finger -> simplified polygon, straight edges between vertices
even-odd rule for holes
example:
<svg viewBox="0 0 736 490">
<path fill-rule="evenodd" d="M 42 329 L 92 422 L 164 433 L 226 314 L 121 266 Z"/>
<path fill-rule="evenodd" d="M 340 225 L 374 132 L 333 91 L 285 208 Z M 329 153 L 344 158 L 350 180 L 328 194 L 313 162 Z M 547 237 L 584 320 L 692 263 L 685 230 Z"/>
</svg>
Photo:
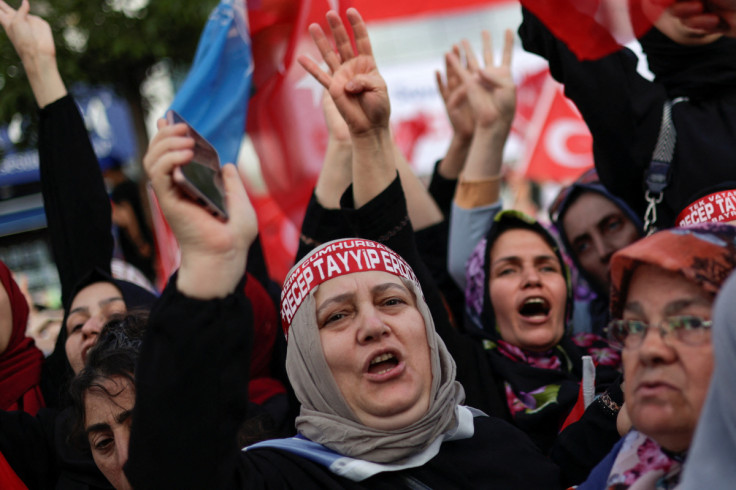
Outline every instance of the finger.
<svg viewBox="0 0 736 490">
<path fill-rule="evenodd" d="M 450 64 L 452 68 L 458 75 L 464 83 L 468 83 L 471 76 L 471 74 L 466 68 L 462 66 L 460 59 L 453 53 L 447 53 L 447 59 Z"/>
<path fill-rule="evenodd" d="M 461 80 L 455 69 L 449 62 L 446 54 L 445 58 L 446 70 L 446 74 L 448 89 L 452 91 L 461 83 Z M 461 55 L 459 47 L 455 44 L 452 51 L 459 61 L 461 59 Z"/>
<path fill-rule="evenodd" d="M 358 74 L 345 84 L 345 91 L 350 94 L 354 95 L 369 91 L 373 91 L 379 89 L 384 83 L 380 77 L 370 74 Z"/>
<path fill-rule="evenodd" d="M 493 47 L 492 39 L 490 34 L 487 30 L 483 30 L 481 34 L 482 34 L 483 52 L 484 59 L 484 63 L 486 67 L 490 67 L 494 66 L 494 62 Z"/>
<path fill-rule="evenodd" d="M 191 160 L 192 155 L 191 151 L 194 146 L 194 140 L 186 135 L 187 129 L 185 123 L 180 125 L 166 126 L 159 130 L 152 140 L 143 162 L 147 172 L 154 172 L 160 162 L 168 153 L 187 152 Z M 186 163 L 186 160 L 180 163 Z"/>
<path fill-rule="evenodd" d="M 445 104 L 447 101 L 448 94 L 446 85 L 444 83 L 442 75 L 440 71 L 435 71 L 435 76 L 437 84 L 438 90 Z"/>
<path fill-rule="evenodd" d="M 726 29 L 722 29 L 721 18 L 714 14 L 701 14 L 699 15 L 689 16 L 685 18 L 681 19 L 682 23 L 689 28 L 703 30 L 709 33 L 711 33 L 728 30 Z"/>
<path fill-rule="evenodd" d="M 465 39 L 462 40 L 462 45 L 465 55 L 468 68 L 471 73 L 477 72 L 479 69 L 479 65 L 475 54 L 469 41 Z M 455 70 L 459 68 L 459 66 L 455 66 Z"/>
<path fill-rule="evenodd" d="M 347 10 L 346 14 L 352 28 L 358 53 L 364 55 L 373 56 L 372 47 L 365 23 L 357 9 L 351 7 Z"/>
<path fill-rule="evenodd" d="M 340 57 L 344 62 L 355 57 L 350 38 L 340 16 L 334 11 L 332 10 L 327 13 L 326 17 L 335 42 L 336 47 Z"/>
<path fill-rule="evenodd" d="M 28 14 L 30 9 L 30 6 L 28 0 L 23 0 L 19 8 L 18 9 L 18 14 L 25 18 Z"/>
<path fill-rule="evenodd" d="M 510 67 L 511 65 L 513 49 L 514 41 L 514 36 L 513 32 L 509 29 L 505 30 L 505 35 L 504 46 L 502 56 L 502 66 L 506 67 Z"/>
<path fill-rule="evenodd" d="M 672 12 L 675 16 L 687 16 L 699 14 L 703 12 L 704 6 L 702 2 L 698 1 L 684 1 L 682 2 L 676 2 L 671 6 Z"/>
<path fill-rule="evenodd" d="M 455 106 L 459 105 L 461 100 L 467 97 L 467 89 L 464 85 L 457 90 L 451 94 L 447 103 L 448 106 Z"/>
<path fill-rule="evenodd" d="M 323 59 L 327 64 L 330 71 L 334 73 L 340 67 L 340 59 L 327 38 L 324 32 L 319 24 L 314 23 L 309 26 L 309 32 Z"/>
<path fill-rule="evenodd" d="M 324 88 L 329 88 L 332 80 L 332 77 L 321 69 L 319 65 L 312 59 L 305 55 L 300 55 L 297 59 L 300 65 L 318 81 Z"/>
</svg>

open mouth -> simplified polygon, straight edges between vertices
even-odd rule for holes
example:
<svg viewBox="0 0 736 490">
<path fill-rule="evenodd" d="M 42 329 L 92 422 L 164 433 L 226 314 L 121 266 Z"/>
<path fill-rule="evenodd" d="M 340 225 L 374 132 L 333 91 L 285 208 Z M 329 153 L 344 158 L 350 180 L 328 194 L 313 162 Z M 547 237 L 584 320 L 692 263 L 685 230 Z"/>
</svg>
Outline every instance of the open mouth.
<svg viewBox="0 0 736 490">
<path fill-rule="evenodd" d="M 385 353 L 379 355 L 372 359 L 369 365 L 368 369 L 368 373 L 373 374 L 383 374 L 389 371 L 394 368 L 398 365 L 399 361 L 394 354 L 390 353 Z"/>
<path fill-rule="evenodd" d="M 519 313 L 526 318 L 536 318 L 545 317 L 549 314 L 551 307 L 550 303 L 546 299 L 539 297 L 532 297 L 525 300 L 519 309 Z"/>
</svg>

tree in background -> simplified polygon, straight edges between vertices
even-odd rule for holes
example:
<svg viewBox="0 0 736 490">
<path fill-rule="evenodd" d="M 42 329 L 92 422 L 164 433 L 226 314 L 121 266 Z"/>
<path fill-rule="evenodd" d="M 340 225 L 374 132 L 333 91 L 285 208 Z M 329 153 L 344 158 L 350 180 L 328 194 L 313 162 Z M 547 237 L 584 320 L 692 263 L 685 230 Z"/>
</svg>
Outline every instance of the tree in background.
<svg viewBox="0 0 736 490">
<path fill-rule="evenodd" d="M 173 70 L 181 69 L 192 61 L 199 36 L 211 10 L 217 4 L 217 0 L 34 0 L 31 11 L 47 20 L 51 26 L 57 43 L 57 57 L 61 75 L 70 85 L 79 82 L 91 85 L 105 85 L 110 87 L 129 104 L 133 117 L 141 156 L 148 141 L 144 123 L 146 107 L 139 88 L 155 64 L 168 59 Z M 2 35 L 0 42 L 0 125 L 9 123 L 15 114 L 35 116 L 36 106 L 21 64 L 8 39 Z M 20 2 L 15 0 L 12 6 L 17 7 Z M 35 131 L 27 131 L 30 138 Z"/>
</svg>

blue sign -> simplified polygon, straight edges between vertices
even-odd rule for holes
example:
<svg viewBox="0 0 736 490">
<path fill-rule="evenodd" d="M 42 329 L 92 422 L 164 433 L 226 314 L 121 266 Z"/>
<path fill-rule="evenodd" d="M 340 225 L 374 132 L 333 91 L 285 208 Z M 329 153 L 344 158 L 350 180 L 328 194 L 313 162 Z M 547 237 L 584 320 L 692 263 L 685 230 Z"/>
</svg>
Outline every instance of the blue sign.
<svg viewBox="0 0 736 490">
<path fill-rule="evenodd" d="M 137 148 L 135 133 L 131 115 L 126 102 L 115 95 L 110 89 L 75 86 L 72 91 L 83 115 L 93 147 L 103 169 L 115 162 L 122 164 L 135 157 Z M 14 143 L 20 140 L 22 133 L 28 126 L 27 121 L 17 120 L 8 125 L 0 128 L 0 143 L 4 156 L 0 163 L 0 186 L 9 186 L 39 181 L 39 165 L 37 149 L 17 150 Z"/>
</svg>

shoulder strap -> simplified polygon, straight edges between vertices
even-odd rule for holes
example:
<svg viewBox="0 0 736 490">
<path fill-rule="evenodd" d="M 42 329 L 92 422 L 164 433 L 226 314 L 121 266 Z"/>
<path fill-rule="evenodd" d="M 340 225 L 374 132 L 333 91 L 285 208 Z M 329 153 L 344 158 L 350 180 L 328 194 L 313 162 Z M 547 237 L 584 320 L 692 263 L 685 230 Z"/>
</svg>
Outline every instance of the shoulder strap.
<svg viewBox="0 0 736 490">
<path fill-rule="evenodd" d="M 647 236 L 657 231 L 657 206 L 662 202 L 664 189 L 669 185 L 670 175 L 670 165 L 672 161 L 676 144 L 676 130 L 672 121 L 671 112 L 673 106 L 680 102 L 687 101 L 688 97 L 680 97 L 675 99 L 664 101 L 662 119 L 659 135 L 651 161 L 645 173 L 645 181 L 647 188 L 645 192 L 645 198 L 648 203 L 644 218 L 644 230 Z"/>
</svg>

